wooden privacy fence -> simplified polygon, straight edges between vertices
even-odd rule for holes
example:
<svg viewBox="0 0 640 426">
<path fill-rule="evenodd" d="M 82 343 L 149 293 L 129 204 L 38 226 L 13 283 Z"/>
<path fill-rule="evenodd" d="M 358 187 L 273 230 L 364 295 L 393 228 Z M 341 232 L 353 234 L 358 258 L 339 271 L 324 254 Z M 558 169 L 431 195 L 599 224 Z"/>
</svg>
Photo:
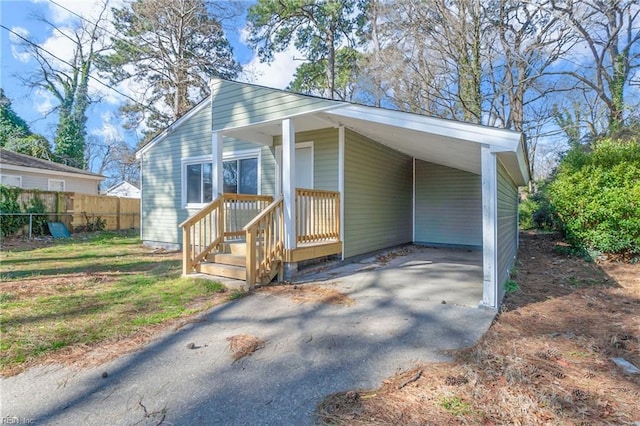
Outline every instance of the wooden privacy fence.
<svg viewBox="0 0 640 426">
<path fill-rule="evenodd" d="M 83 229 L 89 225 L 95 223 L 98 218 L 103 221 L 105 230 L 122 230 L 140 227 L 140 199 L 115 197 L 111 196 L 82 194 L 83 193 L 38 191 L 22 190 L 17 201 L 25 208 L 33 203 L 33 199 L 38 199 L 43 203 L 46 212 L 50 219 L 64 223 L 70 231 L 78 228 Z"/>
</svg>

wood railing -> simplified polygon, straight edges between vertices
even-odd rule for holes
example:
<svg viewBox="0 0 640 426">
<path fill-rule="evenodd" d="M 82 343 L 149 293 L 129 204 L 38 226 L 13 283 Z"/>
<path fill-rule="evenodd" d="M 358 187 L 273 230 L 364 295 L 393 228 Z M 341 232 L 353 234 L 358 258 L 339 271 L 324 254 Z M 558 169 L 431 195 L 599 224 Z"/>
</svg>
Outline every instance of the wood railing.
<svg viewBox="0 0 640 426">
<path fill-rule="evenodd" d="M 194 271 L 199 262 L 216 249 L 221 243 L 231 240 L 244 238 L 245 234 L 244 227 L 272 202 L 273 198 L 269 196 L 224 193 L 197 213 L 189 218 L 180 225 L 183 229 L 183 275 Z"/>
<path fill-rule="evenodd" d="M 296 191 L 296 237 L 298 243 L 306 243 L 321 242 L 331 240 L 338 240 L 340 237 L 340 192 L 298 188 Z"/>
<path fill-rule="evenodd" d="M 282 197 L 272 203 L 243 228 L 246 233 L 246 270 L 247 276 L 246 281 L 249 286 L 253 286 L 259 279 L 261 282 L 263 277 L 272 278 L 276 268 L 279 268 L 280 273 L 283 266 L 284 250 L 284 223 L 283 200 Z"/>
<path fill-rule="evenodd" d="M 183 274 L 187 274 L 193 272 L 197 264 L 204 258 L 218 245 L 224 241 L 224 209 L 222 208 L 224 201 L 222 196 L 216 199 L 194 215 L 189 218 L 180 225 L 183 230 Z"/>
<path fill-rule="evenodd" d="M 245 239 L 245 234 L 244 227 L 256 217 L 262 211 L 273 202 L 273 197 L 269 196 L 226 193 L 223 194 L 224 200 L 224 233 L 225 241 L 237 239 Z"/>
</svg>

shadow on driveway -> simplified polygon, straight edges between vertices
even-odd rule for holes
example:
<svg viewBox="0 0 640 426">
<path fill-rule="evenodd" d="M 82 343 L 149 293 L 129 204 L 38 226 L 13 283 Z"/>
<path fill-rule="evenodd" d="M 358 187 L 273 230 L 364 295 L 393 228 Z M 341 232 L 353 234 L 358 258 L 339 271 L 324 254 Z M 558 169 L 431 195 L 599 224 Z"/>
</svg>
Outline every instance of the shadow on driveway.
<svg viewBox="0 0 640 426">
<path fill-rule="evenodd" d="M 422 362 L 447 360 L 444 350 L 462 348 L 474 344 L 489 327 L 495 315 L 492 311 L 440 302 L 441 294 L 434 299 L 425 293 L 420 297 L 410 290 L 424 271 L 411 269 L 429 264 L 407 265 L 404 259 L 410 282 L 394 284 L 384 268 L 369 270 L 349 284 L 335 276 L 331 278 L 357 302 L 350 307 L 318 304 L 296 304 L 286 297 L 260 292 L 215 308 L 195 322 L 176 332 L 169 333 L 143 349 L 96 368 L 81 371 L 60 367 L 33 368 L 18 376 L 2 379 L 2 398 L 1 417 L 16 417 L 40 423 L 126 424 L 311 424 L 315 407 L 327 394 L 348 389 L 377 387 L 384 378 Z M 234 363 L 227 347 L 227 336 L 250 334 L 267 341 L 265 348 Z M 444 268 L 440 273 L 444 276 L 455 271 Z M 196 349 L 187 349 L 188 343 L 195 343 Z M 108 371 L 108 378 L 100 377 L 103 371 Z"/>
</svg>

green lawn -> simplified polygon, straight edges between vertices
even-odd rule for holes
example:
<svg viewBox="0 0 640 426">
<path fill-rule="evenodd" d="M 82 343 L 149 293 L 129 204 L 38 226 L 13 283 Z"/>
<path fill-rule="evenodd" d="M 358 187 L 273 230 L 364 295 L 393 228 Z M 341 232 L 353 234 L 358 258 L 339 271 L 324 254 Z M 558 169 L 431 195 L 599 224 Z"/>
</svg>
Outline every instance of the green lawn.
<svg viewBox="0 0 640 426">
<path fill-rule="evenodd" d="M 102 232 L 91 236 L 56 242 L 45 247 L 30 249 L 3 247 L 0 256 L 0 374 L 11 374 L 64 350 L 68 351 L 79 348 L 87 350 L 103 342 L 115 342 L 150 327 L 200 312 L 228 298 L 222 285 L 211 280 L 180 277 L 180 253 L 156 252 L 141 245 L 137 236 Z"/>
</svg>

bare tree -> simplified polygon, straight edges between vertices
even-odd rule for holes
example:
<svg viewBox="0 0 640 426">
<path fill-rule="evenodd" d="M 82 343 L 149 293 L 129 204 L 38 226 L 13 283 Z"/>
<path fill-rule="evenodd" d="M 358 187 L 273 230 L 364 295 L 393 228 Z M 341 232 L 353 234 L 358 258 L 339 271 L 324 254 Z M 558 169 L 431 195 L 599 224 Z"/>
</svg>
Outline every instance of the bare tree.
<svg viewBox="0 0 640 426">
<path fill-rule="evenodd" d="M 59 118 L 54 141 L 55 146 L 54 160 L 81 168 L 85 167 L 84 157 L 86 130 L 87 110 L 92 102 L 89 92 L 89 81 L 97 55 L 106 48 L 105 34 L 102 28 L 107 10 L 108 0 L 99 4 L 99 14 L 93 22 L 82 19 L 76 19 L 71 26 L 61 26 L 41 16 L 37 18 L 51 29 L 54 35 L 72 43 L 72 56 L 68 58 L 58 58 L 42 48 L 35 40 L 23 39 L 22 47 L 37 64 L 34 72 L 22 79 L 24 84 L 33 89 L 41 89 L 53 95 L 58 103 L 49 113 L 57 113 Z"/>
<path fill-rule="evenodd" d="M 572 29 L 575 35 L 580 41 L 590 60 L 586 61 L 579 57 L 567 57 L 567 70 L 559 71 L 557 74 L 572 77 L 578 84 L 577 90 L 592 91 L 606 109 L 608 118 L 608 128 L 602 130 L 615 131 L 625 124 L 625 114 L 631 108 L 626 99 L 630 84 L 640 85 L 640 77 L 638 71 L 640 67 L 640 2 L 636 0 L 551 0 L 555 11 Z"/>
</svg>

